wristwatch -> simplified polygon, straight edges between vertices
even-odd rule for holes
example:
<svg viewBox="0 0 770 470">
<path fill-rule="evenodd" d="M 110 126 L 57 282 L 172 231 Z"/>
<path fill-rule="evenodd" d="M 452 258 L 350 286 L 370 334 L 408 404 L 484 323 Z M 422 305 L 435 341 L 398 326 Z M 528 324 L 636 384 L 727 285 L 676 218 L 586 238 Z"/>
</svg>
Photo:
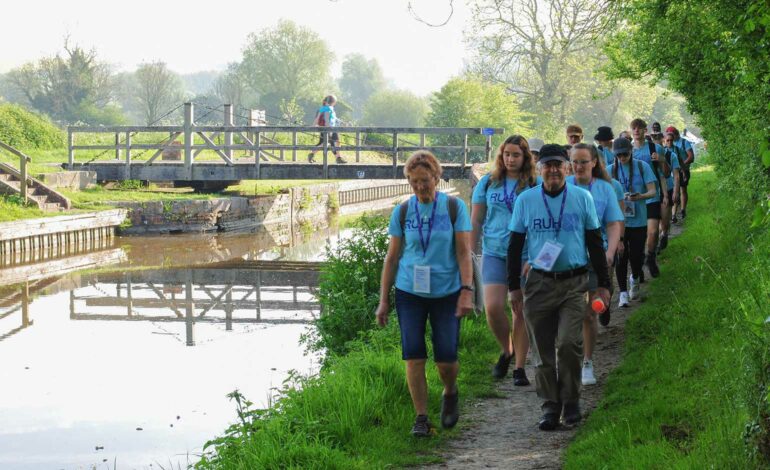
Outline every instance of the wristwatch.
<svg viewBox="0 0 770 470">
<path fill-rule="evenodd" d="M 461 290 L 467 290 L 472 292 L 475 290 L 473 286 L 471 285 L 461 285 Z"/>
</svg>

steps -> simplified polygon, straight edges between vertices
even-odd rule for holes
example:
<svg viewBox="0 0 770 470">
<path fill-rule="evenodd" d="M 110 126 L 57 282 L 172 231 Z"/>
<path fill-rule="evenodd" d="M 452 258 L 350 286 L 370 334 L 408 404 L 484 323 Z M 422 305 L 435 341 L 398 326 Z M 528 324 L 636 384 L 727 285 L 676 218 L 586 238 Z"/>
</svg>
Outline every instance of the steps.
<svg viewBox="0 0 770 470">
<path fill-rule="evenodd" d="M 29 202 L 36 205 L 40 209 L 44 211 L 60 211 L 72 208 L 69 200 L 64 196 L 35 179 L 28 177 L 27 194 Z M 0 193 L 9 194 L 20 195 L 20 188 L 21 176 L 18 170 L 11 166 L 0 162 Z"/>
</svg>

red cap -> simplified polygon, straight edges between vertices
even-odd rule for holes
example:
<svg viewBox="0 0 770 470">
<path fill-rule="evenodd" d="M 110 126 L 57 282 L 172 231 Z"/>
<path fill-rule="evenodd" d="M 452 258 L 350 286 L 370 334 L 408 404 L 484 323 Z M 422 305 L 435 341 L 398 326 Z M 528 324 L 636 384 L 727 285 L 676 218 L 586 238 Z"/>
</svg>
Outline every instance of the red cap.
<svg viewBox="0 0 770 470">
<path fill-rule="evenodd" d="M 670 126 L 666 128 L 666 133 L 678 133 L 678 131 L 674 126 Z"/>
</svg>

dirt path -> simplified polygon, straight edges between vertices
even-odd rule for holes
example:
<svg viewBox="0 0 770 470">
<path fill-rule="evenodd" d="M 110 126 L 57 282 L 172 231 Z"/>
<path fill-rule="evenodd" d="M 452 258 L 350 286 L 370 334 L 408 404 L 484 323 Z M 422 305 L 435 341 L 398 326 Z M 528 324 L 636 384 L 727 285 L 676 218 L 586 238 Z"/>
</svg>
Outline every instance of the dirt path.
<svg viewBox="0 0 770 470">
<path fill-rule="evenodd" d="M 536 424 L 542 415 L 540 408 L 542 401 L 536 394 L 534 383 L 534 368 L 527 363 L 527 375 L 534 384 L 526 387 L 514 387 L 510 375 L 498 385 L 498 390 L 505 397 L 484 399 L 465 407 L 461 418 L 465 424 L 459 437 L 451 441 L 443 453 L 446 462 L 427 468 L 474 469 L 500 468 L 511 469 L 557 469 L 561 467 L 562 453 L 577 430 L 561 428 L 553 432 L 538 431 Z M 646 272 L 647 282 L 643 287 L 638 300 L 632 301 L 629 309 L 617 309 L 617 291 L 612 303 L 613 307 L 610 325 L 605 328 L 600 325 L 594 357 L 596 385 L 583 387 L 581 394 L 581 408 L 585 419 L 597 405 L 601 398 L 608 375 L 621 362 L 626 319 L 636 311 L 644 297 L 651 278 Z M 672 237 L 681 232 L 681 226 L 672 226 Z M 495 358 L 490 357 L 490 368 Z"/>
</svg>

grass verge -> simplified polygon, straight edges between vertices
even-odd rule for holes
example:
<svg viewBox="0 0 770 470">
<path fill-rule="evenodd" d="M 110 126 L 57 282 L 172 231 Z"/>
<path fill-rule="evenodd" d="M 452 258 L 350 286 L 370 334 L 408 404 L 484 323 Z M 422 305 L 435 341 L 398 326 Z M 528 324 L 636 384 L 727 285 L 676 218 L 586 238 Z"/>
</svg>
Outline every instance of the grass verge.
<svg viewBox="0 0 770 470">
<path fill-rule="evenodd" d="M 709 168 L 694 174 L 690 188 L 691 198 L 685 232 L 671 242 L 661 259 L 662 278 L 650 285 L 646 301 L 626 324 L 625 356 L 621 365 L 610 375 L 603 399 L 566 451 L 564 468 L 752 468 L 768 465 L 762 454 L 768 450 L 767 394 L 769 327 L 763 323 L 770 313 L 767 300 L 770 289 L 770 239 L 766 231 L 751 233 L 749 215 L 739 208 L 740 196 L 722 191 L 715 197 L 708 196 L 718 185 L 717 177 Z"/>
</svg>

